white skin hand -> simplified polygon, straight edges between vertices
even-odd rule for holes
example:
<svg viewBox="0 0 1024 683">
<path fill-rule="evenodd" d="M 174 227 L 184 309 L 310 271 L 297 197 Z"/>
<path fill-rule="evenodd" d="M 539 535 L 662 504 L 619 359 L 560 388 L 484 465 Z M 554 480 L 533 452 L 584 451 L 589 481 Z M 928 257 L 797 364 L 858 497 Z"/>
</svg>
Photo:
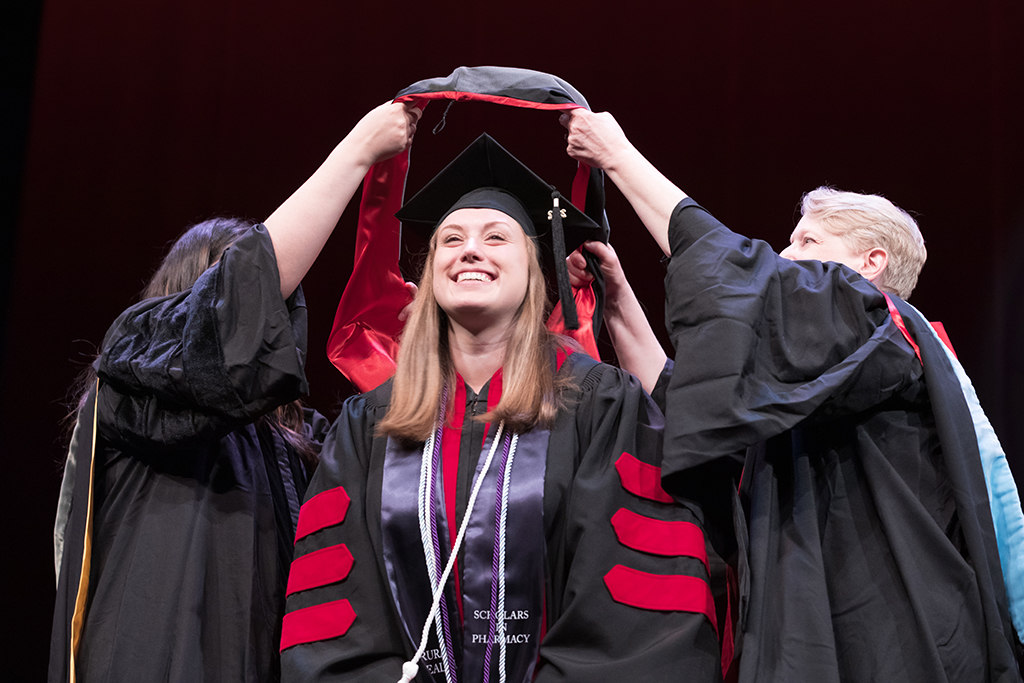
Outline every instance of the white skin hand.
<svg viewBox="0 0 1024 683">
<path fill-rule="evenodd" d="M 615 251 L 610 245 L 590 240 L 582 246 L 598 257 L 606 285 L 605 322 L 621 367 L 636 376 L 648 393 L 652 392 L 664 366 L 667 357 L 657 339 L 637 298 L 625 276 L 624 271 Z M 595 278 L 587 269 L 587 262 L 578 249 L 566 259 L 571 282 L 574 287 L 585 287 Z"/>
<path fill-rule="evenodd" d="M 583 108 L 561 114 L 559 121 L 567 130 L 567 154 L 578 161 L 603 170 L 624 195 L 665 254 L 669 255 L 668 224 L 673 209 L 686 195 L 645 159 L 626 137 L 621 127 L 609 113 L 593 113 Z"/>
<path fill-rule="evenodd" d="M 560 115 L 559 121 L 569 132 L 567 136 L 567 153 L 571 158 L 595 168 L 610 170 L 632 151 L 632 146 L 614 117 L 608 112 L 595 113 L 584 109 L 575 109 Z"/>
<path fill-rule="evenodd" d="M 611 245 L 596 241 L 588 241 L 582 247 L 597 257 L 600 263 L 600 268 L 605 280 L 607 304 L 617 303 L 622 291 L 630 288 L 615 250 Z M 587 262 L 580 249 L 570 254 L 566 261 L 572 286 L 578 288 L 584 287 L 594 280 L 594 276 L 587 269 Z"/>
</svg>

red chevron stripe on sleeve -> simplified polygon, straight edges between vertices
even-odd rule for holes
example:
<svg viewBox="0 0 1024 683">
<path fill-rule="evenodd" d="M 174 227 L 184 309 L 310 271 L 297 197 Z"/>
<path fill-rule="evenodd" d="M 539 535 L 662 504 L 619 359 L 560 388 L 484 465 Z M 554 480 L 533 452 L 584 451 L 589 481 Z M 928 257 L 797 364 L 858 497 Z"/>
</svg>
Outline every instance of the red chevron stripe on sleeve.
<svg viewBox="0 0 1024 683">
<path fill-rule="evenodd" d="M 661 468 L 644 463 L 628 453 L 623 452 L 615 466 L 624 489 L 637 496 L 658 502 L 671 503 L 675 500 L 661 488 Z"/>
<path fill-rule="evenodd" d="M 281 651 L 297 645 L 329 639 L 345 635 L 356 618 L 356 614 L 347 599 L 343 599 L 293 611 L 284 616 L 282 627 Z"/>
<path fill-rule="evenodd" d="M 296 542 L 306 536 L 329 526 L 340 524 L 345 518 L 351 500 L 343 488 L 339 486 L 325 491 L 315 496 L 301 506 L 299 516 L 296 534 Z"/>
<path fill-rule="evenodd" d="M 346 578 L 351 570 L 353 563 L 353 556 L 345 544 L 340 544 L 312 552 L 296 558 L 292 563 L 288 581 L 286 595 L 338 582 Z"/>
<path fill-rule="evenodd" d="M 621 565 L 615 565 L 603 578 L 613 600 L 622 604 L 653 611 L 685 611 L 706 615 L 717 634 L 717 623 L 714 602 L 708 583 L 699 578 L 685 575 L 658 575 L 640 571 Z"/>
<path fill-rule="evenodd" d="M 700 528 L 694 523 L 683 521 L 665 521 L 638 514 L 622 507 L 611 517 L 611 522 L 620 543 L 632 549 L 662 556 L 688 556 L 701 560 L 710 575 L 704 536 Z"/>
</svg>

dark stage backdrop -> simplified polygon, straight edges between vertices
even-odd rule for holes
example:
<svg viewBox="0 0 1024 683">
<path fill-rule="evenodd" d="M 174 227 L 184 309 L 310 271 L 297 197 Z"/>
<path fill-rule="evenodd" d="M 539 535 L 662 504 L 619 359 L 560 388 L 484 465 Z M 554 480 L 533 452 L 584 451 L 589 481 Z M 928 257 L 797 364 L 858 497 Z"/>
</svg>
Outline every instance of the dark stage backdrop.
<svg viewBox="0 0 1024 683">
<path fill-rule="evenodd" d="M 966 4 L 947 0 L 765 3 L 744 0 L 662 3 L 357 3 L 334 0 L 47 1 L 44 9 L 9 296 L 2 370 L 2 438 L 7 591 L 4 679 L 41 680 L 45 666 L 53 596 L 51 530 L 63 454 L 61 431 L 67 388 L 94 351 L 110 322 L 135 296 L 170 242 L 185 225 L 221 213 L 262 219 L 307 177 L 364 112 L 420 78 L 445 75 L 458 65 L 499 64 L 554 72 L 577 86 L 597 110 L 611 110 L 640 149 L 667 175 L 734 229 L 783 247 L 795 222 L 800 193 L 822 184 L 884 194 L 919 217 L 931 255 L 912 302 L 946 327 L 1024 482 L 1024 366 L 1019 352 L 1024 339 L 1024 132 L 1024 10 L 1019 0 L 992 0 Z M 433 104 L 414 143 L 411 192 L 485 127 L 506 146 L 567 192 L 573 173 L 555 114 L 458 103 L 448 112 L 445 130 L 430 134 L 444 107 Z M 351 268 L 355 202 L 304 284 L 310 308 L 310 403 L 331 412 L 351 390 L 323 355 L 336 304 Z M 659 253 L 616 190 L 608 190 L 613 243 L 663 339 L 663 289 Z"/>
</svg>

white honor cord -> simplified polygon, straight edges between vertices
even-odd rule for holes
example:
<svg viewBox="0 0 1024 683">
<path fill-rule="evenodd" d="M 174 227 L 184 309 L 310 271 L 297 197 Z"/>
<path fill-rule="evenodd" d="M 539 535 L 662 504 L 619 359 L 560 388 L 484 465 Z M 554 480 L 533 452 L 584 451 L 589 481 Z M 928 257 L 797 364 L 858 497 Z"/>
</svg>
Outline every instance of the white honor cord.
<svg viewBox="0 0 1024 683">
<path fill-rule="evenodd" d="M 417 505 L 419 525 L 427 570 L 432 592 L 438 589 L 438 579 L 433 540 L 433 530 L 430 523 L 431 491 L 432 476 L 434 472 L 434 449 L 440 434 L 439 426 L 443 419 L 443 412 L 440 412 L 437 423 L 423 449 Z M 445 672 L 446 683 L 452 683 L 450 655 L 444 641 L 443 632 L 442 616 L 438 610 L 434 619 L 437 630 L 442 662 Z"/>
<path fill-rule="evenodd" d="M 502 437 L 504 428 L 504 420 L 499 425 L 490 450 L 482 468 L 467 504 L 467 511 L 458 532 L 456 540 L 447 564 L 434 591 L 432 606 L 424 625 L 420 644 L 412 660 L 405 662 L 402 668 L 403 674 L 397 683 L 411 683 L 418 673 L 418 663 L 426 649 L 429 636 L 430 626 L 439 607 L 440 601 L 443 595 L 443 589 L 455 562 L 468 525 L 469 520 L 481 487 Z"/>
<path fill-rule="evenodd" d="M 431 538 L 431 531 L 429 527 L 429 519 L 430 481 L 432 454 L 437 434 L 435 430 L 424 446 L 424 452 L 421 462 L 421 469 L 418 493 L 418 518 L 429 577 L 432 588 L 436 588 L 436 565 Z"/>
<path fill-rule="evenodd" d="M 499 535 L 498 602 L 496 619 L 498 623 L 499 643 L 499 683 L 506 683 L 506 642 L 505 633 L 506 627 L 505 616 L 505 558 L 507 518 L 511 472 L 515 453 L 518 441 L 518 434 L 512 436 L 512 440 L 503 479 L 499 526 Z"/>
</svg>

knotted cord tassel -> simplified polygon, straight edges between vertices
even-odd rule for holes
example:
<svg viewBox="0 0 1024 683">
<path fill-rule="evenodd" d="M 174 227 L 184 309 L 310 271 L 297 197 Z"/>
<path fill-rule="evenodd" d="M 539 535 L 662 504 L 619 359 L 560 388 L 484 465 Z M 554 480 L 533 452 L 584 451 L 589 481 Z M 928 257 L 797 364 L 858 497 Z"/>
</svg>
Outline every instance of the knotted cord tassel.
<svg viewBox="0 0 1024 683">
<path fill-rule="evenodd" d="M 418 672 L 418 665 L 410 661 L 403 663 L 403 674 L 398 683 L 411 683 L 415 678 Z"/>
</svg>

